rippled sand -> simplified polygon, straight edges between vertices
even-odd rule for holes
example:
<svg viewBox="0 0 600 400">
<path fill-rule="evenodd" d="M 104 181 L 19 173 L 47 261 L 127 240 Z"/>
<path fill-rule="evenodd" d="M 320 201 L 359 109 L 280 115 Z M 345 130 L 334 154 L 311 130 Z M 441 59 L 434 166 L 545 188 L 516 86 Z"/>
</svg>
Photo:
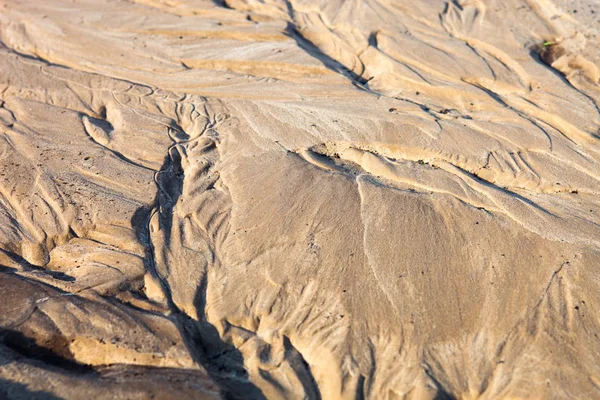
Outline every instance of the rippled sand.
<svg viewBox="0 0 600 400">
<path fill-rule="evenodd" d="M 593 0 L 413 0 L 0 0 L 0 399 L 284 398 L 289 399 L 594 398 L 600 396 L 600 111 L 600 4 Z"/>
</svg>

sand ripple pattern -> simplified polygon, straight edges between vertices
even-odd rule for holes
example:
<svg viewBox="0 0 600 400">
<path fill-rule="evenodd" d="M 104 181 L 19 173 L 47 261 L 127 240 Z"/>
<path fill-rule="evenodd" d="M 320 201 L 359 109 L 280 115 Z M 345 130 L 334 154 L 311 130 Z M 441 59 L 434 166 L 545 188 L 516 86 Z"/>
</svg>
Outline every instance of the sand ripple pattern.
<svg viewBox="0 0 600 400">
<path fill-rule="evenodd" d="M 600 6 L 589 0 L 454 0 L 450 1 L 312 0 L 50 0 L 44 1 L 0 0 L 0 290 L 0 398 L 253 398 L 284 399 L 594 398 L 599 396 L 600 264 L 600 45 L 598 37 Z"/>
</svg>

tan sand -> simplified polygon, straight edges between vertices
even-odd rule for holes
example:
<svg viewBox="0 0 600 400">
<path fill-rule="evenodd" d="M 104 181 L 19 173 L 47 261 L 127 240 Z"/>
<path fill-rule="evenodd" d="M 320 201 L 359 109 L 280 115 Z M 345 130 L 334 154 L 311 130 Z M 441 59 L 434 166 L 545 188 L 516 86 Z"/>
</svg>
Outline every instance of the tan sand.
<svg viewBox="0 0 600 400">
<path fill-rule="evenodd" d="M 287 399 L 600 398 L 600 71 L 600 4 L 593 0 L 223 0 L 0 0 L 0 399 L 129 399 L 250 398 Z"/>
</svg>

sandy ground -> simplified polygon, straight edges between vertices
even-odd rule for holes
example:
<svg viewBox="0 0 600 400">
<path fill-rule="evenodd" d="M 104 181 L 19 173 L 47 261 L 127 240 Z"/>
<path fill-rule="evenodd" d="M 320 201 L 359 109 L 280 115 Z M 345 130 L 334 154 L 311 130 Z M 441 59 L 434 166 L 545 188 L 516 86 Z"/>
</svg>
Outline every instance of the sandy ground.
<svg viewBox="0 0 600 400">
<path fill-rule="evenodd" d="M 599 3 L 593 0 L 223 0 L 0 0 L 0 399 L 135 399 L 248 398 L 289 399 L 600 398 L 600 86 Z"/>
</svg>

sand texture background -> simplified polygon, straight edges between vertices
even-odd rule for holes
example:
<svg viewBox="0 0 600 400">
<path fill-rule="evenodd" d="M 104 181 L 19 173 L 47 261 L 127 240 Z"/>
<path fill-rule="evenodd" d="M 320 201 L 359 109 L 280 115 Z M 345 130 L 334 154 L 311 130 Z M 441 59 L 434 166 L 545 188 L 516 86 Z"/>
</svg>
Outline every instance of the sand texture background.
<svg viewBox="0 0 600 400">
<path fill-rule="evenodd" d="M 600 42 L 600 3 L 591 0 L 133 0 L 0 0 L 0 399 L 207 399 L 218 398 L 287 399 L 600 398 Z"/>
</svg>

